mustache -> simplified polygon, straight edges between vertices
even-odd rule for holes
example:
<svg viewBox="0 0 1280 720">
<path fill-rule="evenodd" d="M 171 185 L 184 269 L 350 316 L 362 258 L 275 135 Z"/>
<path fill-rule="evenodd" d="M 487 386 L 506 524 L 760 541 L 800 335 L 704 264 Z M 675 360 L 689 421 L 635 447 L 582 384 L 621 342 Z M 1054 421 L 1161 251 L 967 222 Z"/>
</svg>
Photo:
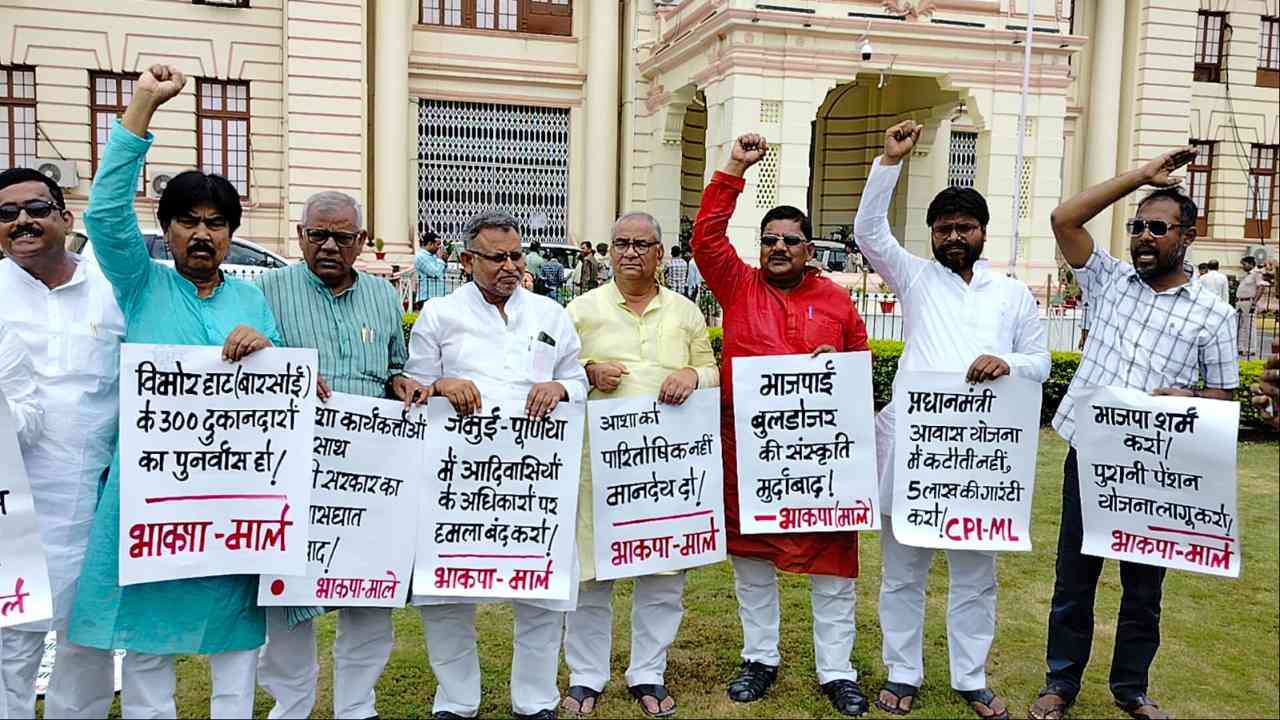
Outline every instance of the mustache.
<svg viewBox="0 0 1280 720">
<path fill-rule="evenodd" d="M 216 254 L 215 249 L 211 243 L 199 242 L 193 242 L 188 247 L 187 251 L 188 255 L 195 252 L 206 252 L 211 255 Z"/>
<path fill-rule="evenodd" d="M 15 240 L 24 236 L 40 237 L 43 233 L 42 229 L 37 224 L 24 224 L 17 227 L 11 232 L 10 237 Z"/>
</svg>

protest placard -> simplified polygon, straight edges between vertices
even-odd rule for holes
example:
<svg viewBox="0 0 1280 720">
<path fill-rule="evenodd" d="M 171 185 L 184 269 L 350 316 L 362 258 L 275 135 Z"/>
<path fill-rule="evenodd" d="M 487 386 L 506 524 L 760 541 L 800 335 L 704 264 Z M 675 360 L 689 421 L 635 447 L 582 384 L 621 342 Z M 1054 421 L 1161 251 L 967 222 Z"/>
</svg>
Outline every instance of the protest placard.
<svg viewBox="0 0 1280 720">
<path fill-rule="evenodd" d="M 315 435 L 311 465 L 311 496 L 306 576 L 262 575 L 259 588 L 259 605 L 296 605 L 402 607 L 407 597 L 418 526 L 419 494 L 423 485 L 428 424 L 424 408 L 403 411 L 403 403 L 336 392 L 315 408 Z"/>
<path fill-rule="evenodd" d="M 654 395 L 588 402 L 588 419 L 593 493 L 593 533 L 596 577 L 601 580 L 646 575 L 709 564 L 725 559 L 723 492 L 723 468 L 721 460 L 719 390 L 715 389 L 696 390 L 682 405 L 659 404 Z"/>
<path fill-rule="evenodd" d="M 1075 412 L 1080 497 L 1084 534 L 1082 552 L 1086 554 L 1208 574 L 1238 577 L 1241 563 L 1237 506 L 1236 452 L 1239 417 L 1238 402 L 1151 395 L 1134 389 L 1103 387 L 1077 402 Z"/>
<path fill-rule="evenodd" d="M 526 396 L 485 394 L 481 411 L 462 418 L 444 398 L 431 398 L 427 409 L 433 437 L 426 450 L 427 477 L 422 496 L 413 596 L 569 600 L 574 584 L 576 512 L 586 404 L 560 402 L 551 415 L 534 420 L 525 415 Z"/>
<path fill-rule="evenodd" d="M 898 542 L 912 546 L 953 549 L 1026 551 L 1031 549 L 1031 505 L 1037 458 L 1041 392 L 1041 384 L 1010 375 L 979 385 L 967 384 L 964 373 L 945 373 L 898 371 L 894 384 L 895 436 L 893 507 L 893 533 Z"/>
<path fill-rule="evenodd" d="M 124 344 L 122 348 L 120 386 L 120 584 L 231 574 L 305 574 L 316 378 L 316 350 L 266 348 L 237 363 L 224 362 L 220 347 Z"/>
<path fill-rule="evenodd" d="M 5 549 L 5 555 L 0 561 L 0 628 L 23 623 L 50 619 L 53 615 L 51 591 L 48 576 L 47 561 L 37 522 L 30 485 L 17 439 L 17 427 L 4 395 L 0 391 L 0 542 Z"/>
<path fill-rule="evenodd" d="M 871 381 L 871 357 L 869 352 L 831 354 L 748 357 L 734 358 L 733 373 L 739 513 L 742 534 L 872 530 L 880 527 Z"/>
</svg>

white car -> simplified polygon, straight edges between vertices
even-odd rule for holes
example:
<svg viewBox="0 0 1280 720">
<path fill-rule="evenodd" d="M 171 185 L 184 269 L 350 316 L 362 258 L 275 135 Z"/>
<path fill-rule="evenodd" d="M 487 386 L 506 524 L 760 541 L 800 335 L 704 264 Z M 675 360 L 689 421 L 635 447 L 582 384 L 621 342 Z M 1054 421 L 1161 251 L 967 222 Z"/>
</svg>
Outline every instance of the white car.
<svg viewBox="0 0 1280 720">
<path fill-rule="evenodd" d="M 233 237 L 228 255 L 221 266 L 222 271 L 231 276 L 249 280 L 267 271 L 284 267 L 290 264 L 286 259 L 250 241 L 238 239 Z M 163 234 L 153 228 L 143 232 L 150 257 L 172 267 L 173 260 Z M 67 237 L 67 249 L 82 255 L 91 262 L 97 264 L 97 259 L 91 249 L 91 240 L 81 232 L 75 231 Z"/>
</svg>

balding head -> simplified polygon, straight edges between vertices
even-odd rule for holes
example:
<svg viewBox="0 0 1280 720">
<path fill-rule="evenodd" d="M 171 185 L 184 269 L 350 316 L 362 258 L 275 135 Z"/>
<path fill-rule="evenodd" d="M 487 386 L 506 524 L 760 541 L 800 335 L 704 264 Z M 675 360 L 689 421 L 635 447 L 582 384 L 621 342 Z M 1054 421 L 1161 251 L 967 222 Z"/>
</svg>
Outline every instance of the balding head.
<svg viewBox="0 0 1280 720">
<path fill-rule="evenodd" d="M 351 212 L 354 227 L 358 230 L 363 229 L 363 218 L 361 209 L 355 198 L 345 193 L 334 191 L 323 191 L 312 195 L 306 200 L 301 219 L 301 223 L 305 228 L 314 218 L 314 214 L 318 212 L 336 213 L 343 212 Z"/>
</svg>

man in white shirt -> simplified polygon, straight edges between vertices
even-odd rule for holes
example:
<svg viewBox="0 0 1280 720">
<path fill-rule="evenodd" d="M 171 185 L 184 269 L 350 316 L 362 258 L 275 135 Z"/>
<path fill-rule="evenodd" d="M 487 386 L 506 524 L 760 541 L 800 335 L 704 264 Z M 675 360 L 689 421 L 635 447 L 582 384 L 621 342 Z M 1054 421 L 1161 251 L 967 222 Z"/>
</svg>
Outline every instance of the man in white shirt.
<svg viewBox="0 0 1280 720">
<path fill-rule="evenodd" d="M 990 270 L 981 258 L 989 216 L 985 200 L 976 190 L 951 187 L 937 194 L 927 210 L 926 221 L 932 228 L 933 260 L 916 257 L 901 247 L 893 236 L 887 215 L 903 160 L 910 154 L 923 127 L 909 119 L 887 130 L 883 154 L 874 162 L 859 204 L 853 233 L 865 258 L 902 300 L 907 332 L 899 369 L 966 372 L 969 382 L 984 382 L 1012 373 L 1040 383 L 1049 376 L 1050 358 L 1035 299 L 1024 284 Z M 933 549 L 908 546 L 895 539 L 892 522 L 894 435 L 895 410 L 891 403 L 877 417 L 876 430 L 882 516 L 881 544 L 883 569 L 880 604 L 884 659 L 889 677 L 875 704 L 893 715 L 910 712 L 923 679 L 923 636 L 925 597 Z M 947 550 L 950 580 L 947 626 L 952 686 L 981 718 L 1007 718 L 1007 703 L 987 687 L 985 666 L 995 629 L 996 584 L 994 552 Z"/>
<path fill-rule="evenodd" d="M 0 629 L 0 718 L 31 718 L 35 716 L 35 679 L 44 648 L 45 634 L 51 628 L 59 633 L 57 658 L 46 699 L 46 717 L 106 717 L 114 695 L 112 653 L 69 643 L 64 637 L 93 519 L 100 479 L 113 457 L 117 431 L 119 346 L 124 332 L 124 320 L 109 284 L 94 265 L 65 250 L 65 238 L 75 218 L 66 210 L 61 188 L 35 170 L 20 168 L 0 172 L 0 248 L 7 257 L 0 261 L 0 318 L 27 348 L 32 360 L 38 402 L 46 419 L 44 436 L 23 449 L 23 459 L 29 476 L 54 598 L 53 620 Z"/>
<path fill-rule="evenodd" d="M 1229 304 L 1229 282 L 1227 277 L 1218 270 L 1220 266 L 1217 259 L 1206 261 L 1207 270 L 1200 279 L 1203 284 L 1213 292 L 1217 294 L 1222 301 Z"/>
<path fill-rule="evenodd" d="M 447 398 L 461 416 L 478 412 L 484 399 L 500 393 L 525 393 L 527 415 L 542 418 L 561 401 L 586 402 L 587 378 L 579 360 L 580 342 L 568 313 L 554 300 L 529 292 L 520 286 L 525 267 L 516 220 L 503 211 L 482 214 L 468 222 L 462 265 L 474 280 L 449 295 L 426 304 L 412 330 L 405 373 Z M 432 711 L 435 718 L 475 717 L 481 701 L 480 670 L 476 646 L 475 603 L 460 599 L 415 596 L 413 603 L 420 605 L 430 664 L 438 683 Z M 556 680 L 564 613 L 576 604 L 576 597 L 569 602 L 513 601 L 515 638 L 511 671 L 511 698 L 515 717 L 541 720 L 555 718 L 560 699 Z"/>
</svg>

